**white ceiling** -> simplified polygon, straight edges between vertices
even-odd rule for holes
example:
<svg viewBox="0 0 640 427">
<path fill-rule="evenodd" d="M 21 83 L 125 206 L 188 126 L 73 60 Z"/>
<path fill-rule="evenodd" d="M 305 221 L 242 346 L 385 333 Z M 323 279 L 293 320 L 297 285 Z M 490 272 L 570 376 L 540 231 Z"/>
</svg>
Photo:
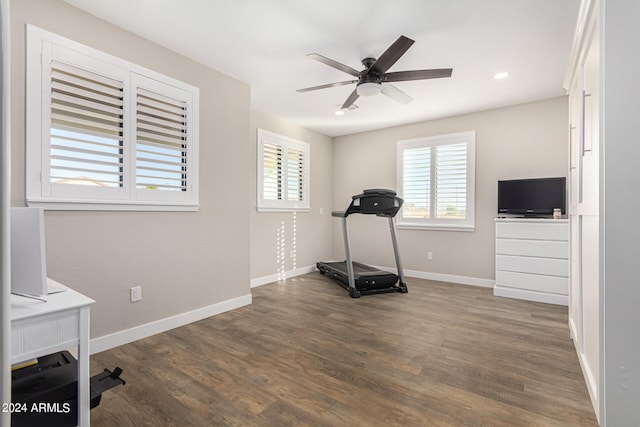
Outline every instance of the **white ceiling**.
<svg viewBox="0 0 640 427">
<path fill-rule="evenodd" d="M 466 113 L 564 95 L 562 83 L 570 52 L 580 0 L 232 0 L 64 0 L 72 5 L 249 84 L 251 88 L 252 107 L 330 136 L 335 136 Z M 407 105 L 401 105 L 384 96 L 361 97 L 356 101 L 357 109 L 339 117 L 333 114 L 356 86 L 350 85 L 297 94 L 296 89 L 354 79 L 349 75 L 306 57 L 310 53 L 318 53 L 359 70 L 361 58 L 378 56 L 401 35 L 414 39 L 415 43 L 389 71 L 438 68 L 453 68 L 452 78 L 395 83 L 397 87 L 415 99 Z M 493 80 L 493 74 L 507 70 L 511 75 L 503 80 Z"/>
</svg>

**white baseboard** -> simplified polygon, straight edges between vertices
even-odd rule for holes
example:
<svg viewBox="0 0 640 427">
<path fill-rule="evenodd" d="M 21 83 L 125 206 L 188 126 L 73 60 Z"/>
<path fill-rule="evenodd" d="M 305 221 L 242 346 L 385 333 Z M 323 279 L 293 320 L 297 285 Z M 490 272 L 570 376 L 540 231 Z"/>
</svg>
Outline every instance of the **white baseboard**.
<svg viewBox="0 0 640 427">
<path fill-rule="evenodd" d="M 111 334 L 96 338 L 90 340 L 90 350 L 91 354 L 97 353 L 169 330 L 244 306 L 252 304 L 252 295 L 248 294 L 243 296 L 228 300 L 215 304 L 145 324 Z"/>
<path fill-rule="evenodd" d="M 494 286 L 495 281 L 490 279 L 485 279 L 472 277 L 429 272 L 414 270 L 409 270 L 405 269 L 403 274 L 407 277 L 454 283 L 491 288 Z M 256 278 L 251 280 L 251 288 L 256 287 L 316 271 L 316 266 L 312 265 L 281 273 Z M 393 267 L 373 266 L 378 269 L 392 272 L 397 274 L 397 269 Z"/>
<path fill-rule="evenodd" d="M 490 279 L 477 278 L 473 277 L 446 274 L 404 269 L 404 275 L 408 277 L 439 281 L 483 287 L 487 287 L 490 288 L 494 286 L 495 281 Z"/>
<path fill-rule="evenodd" d="M 438 281 L 483 287 L 490 288 L 494 286 L 495 281 L 490 279 L 485 279 L 472 277 L 438 273 L 407 269 L 403 269 L 404 276 L 407 277 Z M 397 274 L 397 268 L 393 267 L 388 267 L 374 266 L 375 268 L 391 272 Z"/>
<path fill-rule="evenodd" d="M 578 338 L 577 337 L 577 328 L 574 320 L 570 315 L 569 318 L 569 324 L 570 338 L 576 343 Z"/>
<path fill-rule="evenodd" d="M 250 283 L 251 288 L 257 287 L 289 278 L 298 276 L 312 272 L 317 270 L 314 264 L 310 266 L 302 267 L 297 269 L 275 274 L 252 279 Z"/>
<path fill-rule="evenodd" d="M 493 292 L 495 296 L 506 297 L 526 300 L 547 303 L 559 305 L 568 306 L 568 296 L 535 291 L 512 288 L 496 285 Z"/>
<path fill-rule="evenodd" d="M 578 341 L 574 339 L 574 345 L 582 371 L 591 401 L 598 423 L 601 420 L 600 411 L 599 395 L 597 386 L 597 382 L 594 376 L 594 372 L 591 368 L 589 363 L 585 355 L 579 347 L 578 349 Z"/>
</svg>

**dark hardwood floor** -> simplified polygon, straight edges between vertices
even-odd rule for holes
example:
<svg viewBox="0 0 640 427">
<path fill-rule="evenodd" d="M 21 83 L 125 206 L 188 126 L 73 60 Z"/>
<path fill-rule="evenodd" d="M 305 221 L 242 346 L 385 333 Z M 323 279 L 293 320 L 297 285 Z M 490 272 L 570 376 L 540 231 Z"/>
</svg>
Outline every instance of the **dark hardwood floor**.
<svg viewBox="0 0 640 427">
<path fill-rule="evenodd" d="M 329 279 L 315 272 L 299 277 L 253 289 L 254 304 L 91 356 L 92 374 L 120 365 L 127 384 L 104 393 L 100 405 L 91 411 L 92 426 L 306 426 L 597 426 L 568 328 L 566 307 L 494 297 L 491 289 L 408 278 L 409 293 L 374 295 L 353 299 Z"/>
</svg>

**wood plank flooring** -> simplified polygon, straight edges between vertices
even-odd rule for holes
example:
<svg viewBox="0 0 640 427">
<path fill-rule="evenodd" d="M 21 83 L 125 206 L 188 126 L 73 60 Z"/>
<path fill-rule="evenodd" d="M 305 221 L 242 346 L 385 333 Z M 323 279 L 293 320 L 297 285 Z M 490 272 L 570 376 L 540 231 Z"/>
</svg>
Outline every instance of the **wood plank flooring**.
<svg viewBox="0 0 640 427">
<path fill-rule="evenodd" d="M 409 294 L 372 295 L 354 299 L 327 277 L 314 273 L 253 289 L 254 304 L 91 356 L 92 374 L 120 365 L 127 384 L 104 393 L 100 405 L 91 411 L 91 426 L 510 426 L 597 426 L 567 324 L 567 307 L 493 297 L 491 289 L 408 278 Z"/>
</svg>

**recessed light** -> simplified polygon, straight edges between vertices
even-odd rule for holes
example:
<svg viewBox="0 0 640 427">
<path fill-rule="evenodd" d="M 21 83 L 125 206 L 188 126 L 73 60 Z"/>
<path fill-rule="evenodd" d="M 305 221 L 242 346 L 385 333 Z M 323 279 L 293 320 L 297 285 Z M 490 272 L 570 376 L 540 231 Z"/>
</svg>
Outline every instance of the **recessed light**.
<svg viewBox="0 0 640 427">
<path fill-rule="evenodd" d="M 340 116 L 344 115 L 346 110 L 344 109 L 339 109 L 335 111 L 335 115 Z"/>
<path fill-rule="evenodd" d="M 505 71 L 506 72 L 500 72 L 494 75 L 494 79 L 498 80 L 503 79 L 509 76 L 509 73 Z"/>
</svg>

